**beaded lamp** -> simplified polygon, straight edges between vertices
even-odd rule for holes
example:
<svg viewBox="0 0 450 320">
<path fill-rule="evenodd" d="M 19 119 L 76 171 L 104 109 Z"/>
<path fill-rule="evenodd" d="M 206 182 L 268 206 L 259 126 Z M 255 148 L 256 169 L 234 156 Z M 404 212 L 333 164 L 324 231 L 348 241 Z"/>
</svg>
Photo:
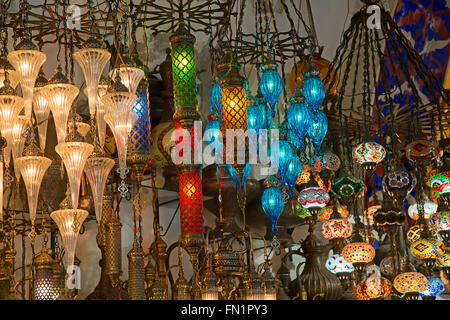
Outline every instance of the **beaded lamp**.
<svg viewBox="0 0 450 320">
<path fill-rule="evenodd" d="M 426 277 L 422 274 L 417 272 L 406 272 L 398 275 L 394 280 L 394 288 L 399 292 L 405 295 L 406 300 L 416 300 L 419 298 L 419 294 L 425 290 L 428 282 Z"/>
</svg>

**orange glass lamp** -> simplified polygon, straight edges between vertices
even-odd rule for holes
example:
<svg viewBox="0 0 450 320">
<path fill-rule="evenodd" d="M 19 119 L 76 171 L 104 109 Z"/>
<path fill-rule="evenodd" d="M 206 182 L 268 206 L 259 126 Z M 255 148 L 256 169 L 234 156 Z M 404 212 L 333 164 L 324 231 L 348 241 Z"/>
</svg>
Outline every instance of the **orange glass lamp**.
<svg viewBox="0 0 450 320">
<path fill-rule="evenodd" d="M 83 44 L 83 48 L 73 54 L 74 58 L 80 66 L 83 72 L 86 84 L 86 89 L 88 98 L 89 108 L 91 119 L 95 117 L 96 112 L 98 84 L 104 68 L 112 55 L 107 50 L 103 49 L 101 43 L 98 41 L 91 35 L 87 41 Z"/>
<path fill-rule="evenodd" d="M 394 280 L 394 286 L 397 291 L 405 295 L 406 300 L 418 300 L 420 292 L 424 291 L 426 289 L 428 281 L 425 275 L 421 273 L 415 272 L 406 272 L 398 275 Z"/>
<path fill-rule="evenodd" d="M 367 264 L 373 260 L 375 256 L 375 249 L 369 244 L 365 242 L 355 242 L 349 244 L 344 247 L 342 251 L 342 255 L 345 260 L 353 265 L 356 271 L 361 272 L 365 270 Z"/>
<path fill-rule="evenodd" d="M 244 87 L 244 78 L 239 74 L 240 66 L 232 62 L 230 69 L 224 76 L 221 82 L 222 90 L 223 120 L 226 129 L 241 129 L 245 131 L 247 129 L 246 90 Z"/>
<path fill-rule="evenodd" d="M 37 146 L 33 138 L 30 144 L 24 148 L 23 156 L 19 157 L 16 162 L 17 168 L 23 178 L 27 192 L 29 210 L 31 223 L 32 223 L 31 238 L 33 239 L 35 235 L 34 224 L 36 217 L 38 198 L 41 183 L 45 173 L 51 164 L 52 161 L 48 158 L 43 156 L 41 151 Z"/>
<path fill-rule="evenodd" d="M 68 117 L 73 103 L 79 93 L 79 89 L 68 81 L 67 77 L 62 73 L 62 69 L 60 65 L 58 65 L 56 72 L 49 80 L 47 85 L 43 89 L 43 93 L 49 104 L 54 120 L 56 129 L 58 144 L 66 142 L 65 141 Z"/>
<path fill-rule="evenodd" d="M 33 96 L 33 89 L 40 69 L 46 60 L 46 55 L 38 50 L 29 37 L 27 36 L 16 46 L 15 50 L 8 54 L 8 59 L 16 70 L 15 76 L 19 81 L 21 85 L 24 100 L 25 114 L 28 119 L 31 119 Z"/>
<path fill-rule="evenodd" d="M 6 75 L 4 86 L 0 88 L 0 129 L 3 136 L 6 140 L 7 144 L 3 151 L 5 167 L 8 168 L 10 160 L 13 143 L 13 131 L 12 125 L 17 118 L 24 106 L 24 99 L 16 95 L 15 91 L 10 85 L 8 75 Z"/>
<path fill-rule="evenodd" d="M 36 118 L 39 136 L 39 143 L 40 147 L 43 152 L 45 151 L 47 134 L 47 127 L 48 123 L 47 119 L 49 118 L 50 111 L 50 107 L 48 102 L 46 96 L 44 88 L 48 83 L 48 81 L 45 77 L 42 69 L 39 73 L 35 83 L 33 99 L 33 110 Z"/>
</svg>

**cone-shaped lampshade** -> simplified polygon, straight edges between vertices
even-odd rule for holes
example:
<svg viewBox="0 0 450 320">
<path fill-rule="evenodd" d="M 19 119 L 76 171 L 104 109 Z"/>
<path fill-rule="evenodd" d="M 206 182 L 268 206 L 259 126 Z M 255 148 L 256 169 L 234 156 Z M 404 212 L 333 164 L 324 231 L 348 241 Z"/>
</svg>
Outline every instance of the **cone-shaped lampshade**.
<svg viewBox="0 0 450 320">
<path fill-rule="evenodd" d="M 39 73 L 35 83 L 33 99 L 33 110 L 36 117 L 37 124 L 38 128 L 39 138 L 39 145 L 42 151 L 45 151 L 47 132 L 47 127 L 50 111 L 50 107 L 45 95 L 44 87 L 48 84 L 48 80 L 46 79 L 44 74 L 42 70 Z"/>
<path fill-rule="evenodd" d="M 96 216 L 97 221 L 100 222 L 102 217 L 102 204 L 103 194 L 107 178 L 110 172 L 114 165 L 114 160 L 104 157 L 98 157 L 97 156 L 88 158 L 84 169 L 92 191 L 93 197 Z"/>
<path fill-rule="evenodd" d="M 0 55 L 0 87 L 2 87 L 4 83 L 5 77 L 5 71 L 6 73 L 7 71 L 10 82 L 11 87 L 15 89 L 16 89 L 18 82 L 18 81 L 14 67 L 12 66 L 5 55 Z"/>
<path fill-rule="evenodd" d="M 12 132 L 13 141 L 12 152 L 13 156 L 14 166 L 16 168 L 16 162 L 18 158 L 22 156 L 25 140 L 25 138 L 21 136 L 24 130 L 25 130 L 26 124 L 28 121 L 25 116 L 19 115 L 14 122 Z M 20 173 L 16 170 L 15 171 L 16 177 L 20 177 Z"/>
<path fill-rule="evenodd" d="M 84 45 L 82 49 L 74 53 L 73 56 L 80 66 L 83 72 L 86 84 L 86 87 L 89 104 L 89 111 L 92 117 L 94 117 L 96 112 L 97 96 L 97 90 L 99 81 L 103 70 L 111 55 L 107 50 L 101 49 L 101 43 L 91 36 Z"/>
<path fill-rule="evenodd" d="M 12 125 L 17 118 L 24 105 L 24 99 L 20 97 L 15 94 L 15 90 L 10 86 L 9 82 L 9 78 L 6 78 L 4 86 L 0 88 L 0 129 L 3 136 L 6 139 L 7 143 L 6 147 L 3 149 L 4 159 L 6 167 L 10 166 L 9 165 L 11 152 L 13 144 L 13 125 Z"/>
<path fill-rule="evenodd" d="M 43 89 L 54 119 L 57 135 L 58 144 L 64 143 L 66 133 L 68 116 L 73 103 L 79 93 L 79 89 L 75 86 L 69 83 L 69 82 L 62 72 L 60 64 L 57 68 L 56 72 Z"/>
<path fill-rule="evenodd" d="M 21 85 L 24 100 L 25 114 L 29 120 L 31 118 L 33 95 L 33 90 L 37 76 L 41 67 L 46 60 L 46 55 L 38 50 L 37 48 L 27 36 L 17 45 L 16 49 L 8 54 L 8 59 L 16 70 L 15 76 L 19 81 Z"/>
<path fill-rule="evenodd" d="M 127 148 L 128 126 L 128 120 L 132 108 L 137 98 L 135 94 L 129 93 L 127 88 L 121 83 L 120 78 L 116 78 L 115 82 L 108 88 L 108 92 L 102 97 L 102 102 L 106 107 L 108 111 L 104 118 L 112 130 L 114 135 L 118 151 L 121 177 L 123 180 L 126 176 L 126 164 Z M 108 123 L 107 117 L 109 119 Z"/>
<path fill-rule="evenodd" d="M 30 219 L 34 222 L 36 215 L 36 211 L 40 186 L 45 173 L 51 164 L 52 161 L 48 158 L 42 156 L 40 150 L 35 143 L 33 139 L 29 145 L 25 149 L 22 157 L 19 157 L 16 162 L 17 168 L 22 176 L 26 187 L 28 200 L 28 204 L 30 215 Z"/>
<path fill-rule="evenodd" d="M 64 163 L 67 173 L 70 186 L 72 203 L 72 208 L 78 208 L 80 186 L 82 173 L 87 160 L 94 148 L 93 145 L 83 142 L 83 139 L 76 130 L 75 134 L 73 131 L 67 138 L 66 142 L 58 144 L 55 148 L 56 152 L 60 155 Z"/>
<path fill-rule="evenodd" d="M 80 228 L 82 224 L 88 215 L 88 213 L 86 210 L 78 209 L 71 209 L 71 201 L 69 195 L 67 196 L 60 205 L 60 209 L 52 212 L 50 216 L 56 223 L 60 232 L 64 247 L 65 253 L 65 264 L 66 268 L 74 264 L 76 244 Z"/>
<path fill-rule="evenodd" d="M 123 84 L 127 87 L 130 93 L 135 94 L 138 86 L 140 82 L 144 76 L 144 71 L 138 68 L 133 67 L 131 63 L 121 64 L 120 68 L 115 68 L 109 72 L 109 76 L 114 79 L 119 75 Z"/>
<path fill-rule="evenodd" d="M 104 146 L 106 134 L 106 123 L 104 119 L 104 116 L 106 112 L 106 108 L 101 101 L 101 99 L 103 96 L 107 91 L 108 86 L 107 81 L 105 77 L 102 77 L 98 86 L 97 93 L 97 115 L 96 119 L 100 146 L 103 148 Z"/>
</svg>

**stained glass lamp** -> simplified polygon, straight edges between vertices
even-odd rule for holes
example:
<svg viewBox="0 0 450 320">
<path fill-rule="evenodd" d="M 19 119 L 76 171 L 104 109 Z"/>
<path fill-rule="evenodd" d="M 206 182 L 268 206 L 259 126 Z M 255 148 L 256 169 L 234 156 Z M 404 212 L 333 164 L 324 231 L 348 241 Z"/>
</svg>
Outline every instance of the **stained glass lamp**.
<svg viewBox="0 0 450 320">
<path fill-rule="evenodd" d="M 66 198 L 61 202 L 59 210 L 56 210 L 51 213 L 50 216 L 55 222 L 60 232 L 64 247 L 65 253 L 64 259 L 66 268 L 74 265 L 75 252 L 77 239 L 81 226 L 88 215 L 88 211 L 81 209 L 73 209 L 69 192 L 66 193 Z"/>
<path fill-rule="evenodd" d="M 323 101 L 325 97 L 325 87 L 323 83 L 319 77 L 320 73 L 316 70 L 311 70 L 313 71 L 305 73 L 305 78 L 303 82 L 302 90 L 305 97 L 307 103 L 313 114 L 313 120 L 316 122 L 318 119 L 318 114 L 319 108 Z"/>
<path fill-rule="evenodd" d="M 430 259 L 435 260 L 442 256 L 445 252 L 445 246 L 443 242 L 433 238 L 426 238 L 424 239 L 422 238 L 417 240 L 412 243 L 410 249 L 411 253 L 415 258 L 420 259 Z"/>
<path fill-rule="evenodd" d="M 424 300 L 435 300 L 437 296 L 441 294 L 445 291 L 445 287 L 443 282 L 440 278 L 436 277 L 427 277 L 427 285 L 425 290 L 419 293 L 419 296 Z"/>
<path fill-rule="evenodd" d="M 7 58 L 4 54 L 0 54 L 0 87 L 4 86 L 5 74 L 7 73 L 9 78 L 11 87 L 15 89 L 16 89 L 18 82 L 18 78 L 17 80 L 15 70 L 14 68 L 10 63 Z"/>
<path fill-rule="evenodd" d="M 66 138 L 66 142 L 58 144 L 55 148 L 56 152 L 59 154 L 63 161 L 67 172 L 71 193 L 72 207 L 77 210 L 78 206 L 80 186 L 82 174 L 87 160 L 94 148 L 92 144 L 83 142 L 83 137 L 79 134 L 77 130 L 73 130 Z"/>
<path fill-rule="evenodd" d="M 130 119 L 134 116 L 132 114 L 136 115 L 136 119 L 131 119 L 134 120 L 131 132 L 129 133 L 132 145 L 134 150 L 142 153 L 146 153 L 150 152 L 150 117 L 148 99 L 148 81 L 144 78 L 139 85 L 137 92 L 137 100 L 133 106 Z"/>
<path fill-rule="evenodd" d="M 406 196 L 413 190 L 415 186 L 417 181 L 415 177 L 412 173 L 408 172 L 397 167 L 397 168 L 393 170 L 386 173 L 382 179 L 383 183 L 383 188 L 400 203 L 401 203 Z"/>
<path fill-rule="evenodd" d="M 287 117 L 289 125 L 299 140 L 300 146 L 300 150 L 304 151 L 305 148 L 304 139 L 308 131 L 309 126 L 311 125 L 312 119 L 311 112 L 307 106 L 306 101 L 304 97 L 297 93 L 291 98 L 291 103 L 287 113 Z"/>
<path fill-rule="evenodd" d="M 13 131 L 12 125 L 17 118 L 24 106 L 24 99 L 16 95 L 15 91 L 10 85 L 8 77 L 5 79 L 4 86 L 0 88 L 0 129 L 3 136 L 6 140 L 7 144 L 3 150 L 4 160 L 5 165 L 8 169 L 13 143 Z"/>
<path fill-rule="evenodd" d="M 431 178 L 430 183 L 433 192 L 437 193 L 448 205 L 450 198 L 450 172 L 445 172 L 434 176 Z"/>
<path fill-rule="evenodd" d="M 298 201 L 302 206 L 310 211 L 313 215 L 317 216 L 317 215 L 321 208 L 325 207 L 328 203 L 330 199 L 329 195 L 326 190 L 319 187 L 311 187 L 303 189 L 300 193 L 298 197 Z"/>
<path fill-rule="evenodd" d="M 50 111 L 50 107 L 46 97 L 44 87 L 48 84 L 48 80 L 46 79 L 44 74 L 42 70 L 39 73 L 35 83 L 33 98 L 33 110 L 36 118 L 39 136 L 39 145 L 42 151 L 45 152 L 47 133 L 47 129 L 48 123 L 47 119 L 49 118 Z"/>
<path fill-rule="evenodd" d="M 36 211 L 40 186 L 45 173 L 51 164 L 52 161 L 48 158 L 43 156 L 41 150 L 37 146 L 33 139 L 29 145 L 25 147 L 24 151 L 22 156 L 18 158 L 16 162 L 17 168 L 23 178 L 27 192 L 29 212 L 30 214 L 30 219 L 33 225 L 36 218 Z"/>
<path fill-rule="evenodd" d="M 62 73 L 62 69 L 60 65 L 58 65 L 56 72 L 49 80 L 47 85 L 43 89 L 43 94 L 47 100 L 54 119 L 56 130 L 58 144 L 64 143 L 66 135 L 68 116 L 73 103 L 79 93 L 79 89 L 68 81 L 67 77 Z"/>
<path fill-rule="evenodd" d="M 325 152 L 322 156 L 323 164 L 325 168 L 334 172 L 337 172 L 341 165 L 341 162 L 338 156 L 335 154 L 331 152 Z"/>
<path fill-rule="evenodd" d="M 203 234 L 204 230 L 203 205 L 203 193 L 202 189 L 201 176 L 199 170 L 191 170 L 182 172 L 178 175 L 179 179 L 180 212 L 181 226 L 181 231 L 182 235 L 195 234 Z"/>
<path fill-rule="evenodd" d="M 399 292 L 405 295 L 406 300 L 418 300 L 419 294 L 425 290 L 427 286 L 428 281 L 426 277 L 422 274 L 417 272 L 405 272 L 407 273 L 402 273 L 397 276 L 394 280 L 394 288 Z"/>
<path fill-rule="evenodd" d="M 432 201 L 427 200 L 429 201 L 424 201 L 423 205 L 424 211 L 424 215 L 425 219 L 429 219 L 436 211 L 438 207 L 438 205 Z M 419 213 L 418 204 L 417 202 L 409 206 L 408 210 L 408 214 L 411 219 L 416 220 L 419 218 Z"/>
<path fill-rule="evenodd" d="M 387 297 L 391 294 L 392 290 L 391 282 L 387 279 L 383 277 L 370 277 L 363 282 L 362 289 L 367 297 L 372 300 L 378 299 L 382 299 Z"/>
<path fill-rule="evenodd" d="M 348 244 L 344 247 L 342 251 L 342 255 L 347 262 L 351 263 L 354 267 L 356 271 L 363 272 L 365 269 L 367 264 L 373 260 L 375 256 L 375 249 L 369 244 L 365 242 L 356 242 Z"/>
<path fill-rule="evenodd" d="M 321 231 L 322 234 L 325 238 L 330 240 L 342 238 L 344 239 L 350 237 L 353 231 L 352 224 L 346 219 L 338 218 L 336 219 L 330 219 L 322 224 Z"/>
<path fill-rule="evenodd" d="M 434 157 L 435 150 L 438 150 L 436 143 L 426 140 L 420 139 L 412 142 L 405 147 L 405 155 L 408 160 L 413 161 L 419 161 L 423 159 L 429 159 Z"/>
<path fill-rule="evenodd" d="M 337 276 L 341 282 L 347 281 L 349 279 L 350 275 L 354 270 L 354 268 L 352 264 L 348 262 L 343 258 L 341 254 L 334 254 L 328 258 L 325 264 L 325 267 L 331 272 Z"/>
<path fill-rule="evenodd" d="M 120 78 L 116 77 L 115 82 L 108 87 L 108 91 L 102 98 L 102 103 L 106 106 L 110 120 L 109 124 L 113 132 L 118 151 L 119 161 L 119 166 L 118 171 L 122 180 L 121 187 L 124 192 L 127 191 L 122 187 L 125 185 L 124 180 L 126 177 L 128 170 L 126 165 L 128 132 L 128 122 L 130 115 L 130 113 L 137 98 L 135 94 L 130 93 L 126 87 L 121 82 Z M 105 114 L 105 122 L 107 120 Z"/>
<path fill-rule="evenodd" d="M 267 62 L 262 68 L 263 72 L 259 84 L 259 88 L 262 94 L 270 106 L 272 110 L 272 119 L 275 115 L 275 106 L 282 92 L 283 86 L 282 80 L 280 75 L 278 73 L 276 64 L 272 61 Z"/>
<path fill-rule="evenodd" d="M 364 185 L 361 180 L 353 176 L 349 175 L 343 175 L 332 181 L 331 190 L 334 196 L 336 196 L 345 205 L 350 209 L 353 205 L 355 200 L 363 195 L 364 191 Z"/>
<path fill-rule="evenodd" d="M 98 41 L 91 35 L 87 41 L 83 44 L 82 48 L 73 54 L 74 58 L 80 66 L 83 72 L 86 85 L 89 107 L 89 111 L 92 119 L 96 115 L 97 96 L 97 90 L 100 78 L 104 68 L 112 55 L 107 50 L 103 49 L 101 43 Z"/>
<path fill-rule="evenodd" d="M 353 152 L 352 153 L 354 161 L 355 161 L 364 167 L 364 169 L 370 172 L 374 170 L 379 163 L 383 161 L 386 155 L 386 151 L 383 146 L 375 142 L 365 142 L 360 144 L 353 148 Z"/>
<path fill-rule="evenodd" d="M 438 258 L 436 262 L 436 266 L 440 268 L 444 273 L 448 281 L 450 278 L 450 253 L 445 253 L 445 254 Z"/>
<path fill-rule="evenodd" d="M 278 141 L 278 153 L 274 152 L 275 154 L 275 158 L 271 160 L 275 169 L 278 165 L 278 172 L 282 179 L 282 184 L 284 184 L 289 162 L 293 156 L 293 152 L 291 146 L 286 140 L 282 139 Z M 272 154 L 272 149 L 270 153 Z"/>
<path fill-rule="evenodd" d="M 435 221 L 435 225 L 437 231 L 444 241 L 444 242 L 449 243 L 450 239 L 450 211 L 446 206 L 441 204 L 438 208 L 437 212 L 429 219 Z"/>
<path fill-rule="evenodd" d="M 37 76 L 41 67 L 46 60 L 46 55 L 38 50 L 31 40 L 27 36 L 16 46 L 15 50 L 8 54 L 8 59 L 16 70 L 15 76 L 19 81 L 21 85 L 24 101 L 25 114 L 29 120 L 31 118 L 33 95 L 33 90 Z"/>
</svg>

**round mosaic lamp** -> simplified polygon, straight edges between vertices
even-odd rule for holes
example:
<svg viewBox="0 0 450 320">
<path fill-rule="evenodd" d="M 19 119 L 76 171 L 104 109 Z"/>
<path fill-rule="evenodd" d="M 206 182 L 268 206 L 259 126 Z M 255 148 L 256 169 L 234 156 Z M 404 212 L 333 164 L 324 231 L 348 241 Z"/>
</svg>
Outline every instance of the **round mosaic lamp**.
<svg viewBox="0 0 450 320">
<path fill-rule="evenodd" d="M 436 211 L 438 207 L 439 206 L 432 201 L 424 201 L 423 205 L 424 211 L 424 215 L 425 219 L 429 219 Z M 416 220 L 419 218 L 419 213 L 418 204 L 417 202 L 409 206 L 408 210 L 408 214 L 411 219 Z"/>
<path fill-rule="evenodd" d="M 445 287 L 443 282 L 440 278 L 436 277 L 427 277 L 428 282 L 425 290 L 419 293 L 419 296 L 424 300 L 435 300 L 437 296 L 441 294 L 445 291 Z"/>
<path fill-rule="evenodd" d="M 344 247 L 342 251 L 342 255 L 347 262 L 351 263 L 354 267 L 356 271 L 361 272 L 365 270 L 367 264 L 373 260 L 375 256 L 375 249 L 369 244 L 365 242 L 356 242 L 348 244 Z"/>
<path fill-rule="evenodd" d="M 422 274 L 417 272 L 406 272 L 398 275 L 394 280 L 394 288 L 399 292 L 405 295 L 406 300 L 418 300 L 419 294 L 425 290 L 427 286 L 428 281 L 426 277 Z"/>
<path fill-rule="evenodd" d="M 387 297 L 391 294 L 392 290 L 391 282 L 387 279 L 383 277 L 370 277 L 364 281 L 362 285 L 362 289 L 364 293 L 369 299 L 374 300 L 382 299 Z"/>
<path fill-rule="evenodd" d="M 365 170 L 372 172 L 376 167 L 379 163 L 383 161 L 386 155 L 386 151 L 383 146 L 375 142 L 365 142 L 360 144 L 353 148 L 353 152 L 352 153 L 354 161 L 355 161 L 364 167 Z"/>
<path fill-rule="evenodd" d="M 341 282 L 341 283 L 346 281 L 350 279 L 350 275 L 354 270 L 354 269 L 353 265 L 345 260 L 341 254 L 334 254 L 328 258 L 325 264 L 326 267 L 329 271 L 337 276 Z"/>
<path fill-rule="evenodd" d="M 300 192 L 298 197 L 298 201 L 304 208 L 308 209 L 313 216 L 317 216 L 320 210 L 328 204 L 330 197 L 326 190 L 319 187 L 310 187 L 304 189 Z"/>
</svg>

